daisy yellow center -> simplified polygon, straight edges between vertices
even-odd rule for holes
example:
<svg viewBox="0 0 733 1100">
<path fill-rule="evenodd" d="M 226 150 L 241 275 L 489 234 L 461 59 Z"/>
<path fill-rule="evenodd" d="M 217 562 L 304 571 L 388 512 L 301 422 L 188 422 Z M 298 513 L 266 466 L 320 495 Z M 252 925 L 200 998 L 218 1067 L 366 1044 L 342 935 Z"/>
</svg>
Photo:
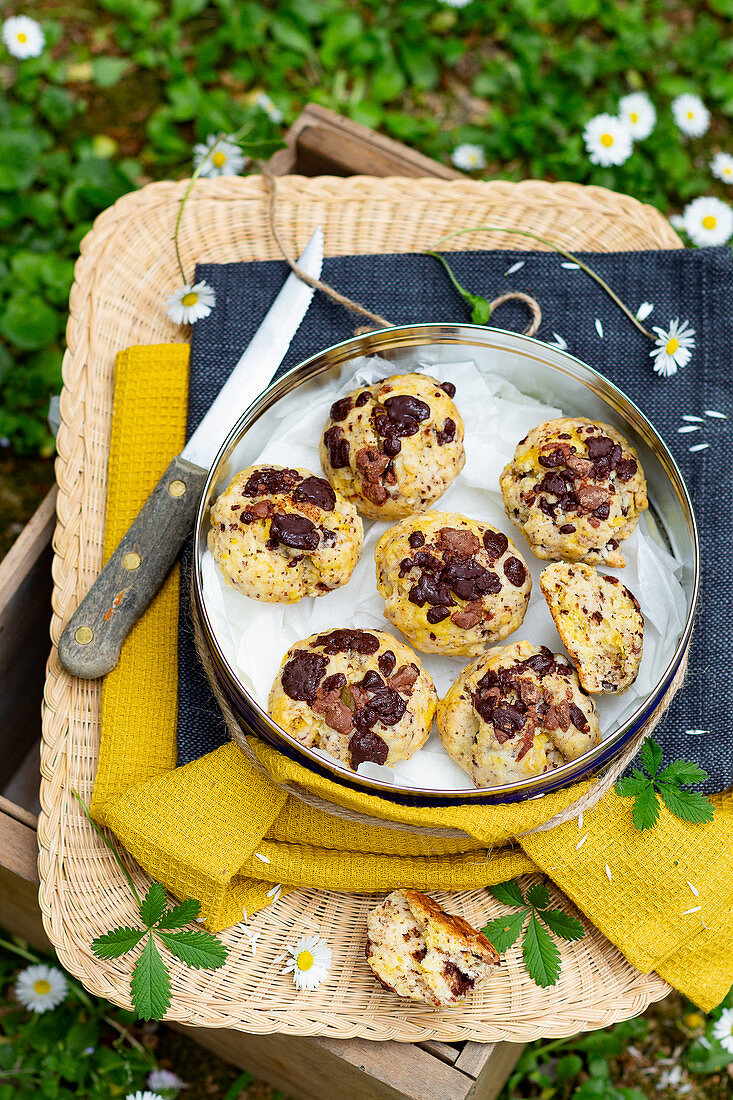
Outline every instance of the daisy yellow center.
<svg viewBox="0 0 733 1100">
<path fill-rule="evenodd" d="M 680 345 L 678 340 L 674 336 L 668 340 L 666 347 L 666 354 L 673 355 L 677 351 Z"/>
<path fill-rule="evenodd" d="M 300 971 L 306 971 L 312 968 L 314 961 L 313 955 L 309 951 L 305 950 L 299 953 L 296 959 L 296 965 Z"/>
<path fill-rule="evenodd" d="M 192 291 L 184 295 L 181 301 L 183 306 L 188 307 L 194 306 L 198 300 L 198 294 Z"/>
<path fill-rule="evenodd" d="M 688 119 L 690 119 L 690 120 L 694 118 L 694 112 L 692 111 L 688 111 L 687 114 Z"/>
<path fill-rule="evenodd" d="M 222 167 L 226 162 L 226 157 L 224 153 L 220 151 L 218 151 L 213 154 L 212 161 L 215 167 Z"/>
<path fill-rule="evenodd" d="M 632 112 L 630 116 L 630 118 L 633 123 L 637 123 L 639 119 L 639 116 L 637 112 Z"/>
<path fill-rule="evenodd" d="M 684 1017 L 684 1022 L 690 1029 L 696 1029 L 704 1026 L 705 1022 L 704 1018 L 699 1013 L 691 1013 Z"/>
<path fill-rule="evenodd" d="M 51 991 L 51 985 L 46 979 L 38 979 L 33 986 L 34 992 L 40 995 L 48 995 Z"/>
<path fill-rule="evenodd" d="M 706 215 L 702 220 L 702 225 L 705 229 L 710 230 L 714 229 L 717 223 L 717 219 L 712 215 Z"/>
<path fill-rule="evenodd" d="M 17 35 L 17 41 L 20 43 L 26 43 L 27 41 L 27 35 L 23 32 L 19 32 Z"/>
<path fill-rule="evenodd" d="M 609 133 L 605 133 L 601 135 L 600 140 L 601 144 L 606 147 L 611 147 L 614 142 L 613 136 Z"/>
<path fill-rule="evenodd" d="M 729 167 L 726 167 L 724 170 L 725 175 L 731 175 L 732 171 L 733 170 Z"/>
</svg>

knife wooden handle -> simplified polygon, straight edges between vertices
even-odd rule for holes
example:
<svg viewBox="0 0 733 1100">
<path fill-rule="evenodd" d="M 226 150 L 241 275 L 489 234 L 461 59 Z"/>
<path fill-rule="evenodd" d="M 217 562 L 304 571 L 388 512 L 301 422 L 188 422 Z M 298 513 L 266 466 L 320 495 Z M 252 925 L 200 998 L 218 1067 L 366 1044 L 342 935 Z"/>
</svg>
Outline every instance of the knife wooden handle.
<svg viewBox="0 0 733 1100">
<path fill-rule="evenodd" d="M 60 637 L 58 649 L 61 662 L 70 673 L 83 678 L 96 679 L 110 672 L 117 664 L 122 644 L 132 626 L 157 593 L 176 559 L 187 536 L 191 531 L 208 472 L 178 456 L 170 464 L 147 500 L 127 533 L 78 607 Z"/>
</svg>

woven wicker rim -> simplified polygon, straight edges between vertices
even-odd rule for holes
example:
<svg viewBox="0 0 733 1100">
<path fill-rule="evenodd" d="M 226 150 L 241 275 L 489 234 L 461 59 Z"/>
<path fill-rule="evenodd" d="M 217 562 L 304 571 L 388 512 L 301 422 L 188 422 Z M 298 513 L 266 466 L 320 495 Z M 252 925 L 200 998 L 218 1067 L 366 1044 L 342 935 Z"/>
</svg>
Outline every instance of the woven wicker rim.
<svg viewBox="0 0 733 1100">
<path fill-rule="evenodd" d="M 72 785 L 89 801 L 96 768 L 99 740 L 100 685 L 73 679 L 60 666 L 55 647 L 62 628 L 101 566 L 112 394 L 112 368 L 116 352 L 135 343 L 180 342 L 183 334 L 164 315 L 161 294 L 179 283 L 170 243 L 174 219 L 186 182 L 154 184 L 125 197 L 101 215 L 82 244 L 70 300 L 57 463 L 59 495 L 55 548 L 52 641 L 45 694 L 39 834 L 40 901 L 45 929 L 64 966 L 93 991 L 127 1007 L 131 960 L 97 961 L 88 944 L 114 923 L 134 920 L 133 900 L 120 872 L 70 796 Z M 274 1032 L 417 1042 L 429 1039 L 525 1042 L 539 1036 L 564 1036 L 629 1018 L 670 990 L 657 975 L 641 975 L 589 922 L 585 939 L 563 946 L 563 971 L 557 987 L 539 991 L 510 952 L 487 991 L 477 992 L 459 1012 L 442 1012 L 400 1001 L 378 989 L 363 959 L 363 917 L 376 898 L 302 889 L 256 915 L 252 925 L 261 932 L 257 957 L 251 957 L 237 928 L 221 936 L 231 951 L 226 967 L 214 972 L 193 972 L 173 962 L 171 1019 L 206 1027 L 231 1027 L 254 1033 Z M 572 249 L 609 250 L 679 247 L 679 240 L 659 213 L 626 196 L 573 184 L 522 183 L 319 177 L 289 177 L 278 183 L 280 232 L 297 253 L 318 223 L 324 226 L 327 255 L 410 251 L 428 248 L 450 230 L 488 222 L 535 230 Z M 181 245 L 184 264 L 276 258 L 276 246 L 265 230 L 266 193 L 259 178 L 206 180 L 196 187 L 183 219 Z M 291 981 L 279 975 L 272 959 L 304 932 L 326 929 L 335 957 L 330 977 L 316 992 L 294 996 Z M 499 908 L 483 889 L 434 896 L 478 927 Z M 466 234 L 454 248 L 495 247 L 518 249 L 537 246 L 514 236 Z M 128 855 L 125 862 L 142 889 L 150 880 Z"/>
</svg>

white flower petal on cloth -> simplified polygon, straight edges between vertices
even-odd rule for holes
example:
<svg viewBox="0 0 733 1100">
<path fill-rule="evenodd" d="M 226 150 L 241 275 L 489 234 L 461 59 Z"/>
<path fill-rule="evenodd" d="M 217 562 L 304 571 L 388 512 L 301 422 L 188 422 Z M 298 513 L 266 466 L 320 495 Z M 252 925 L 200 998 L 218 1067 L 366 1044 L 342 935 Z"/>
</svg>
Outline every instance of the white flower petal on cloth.
<svg viewBox="0 0 733 1100">
<path fill-rule="evenodd" d="M 600 319 L 596 318 L 595 323 L 595 327 L 600 337 L 603 338 L 604 333 L 603 332 L 603 328 L 602 323 Z"/>
<path fill-rule="evenodd" d="M 643 302 L 639 307 L 636 313 L 636 318 L 641 321 L 645 320 L 650 315 L 654 308 L 653 304 L 648 302 Z"/>
<path fill-rule="evenodd" d="M 505 276 L 515 273 L 521 269 L 525 265 L 525 261 L 518 261 L 509 267 L 505 273 Z"/>
</svg>

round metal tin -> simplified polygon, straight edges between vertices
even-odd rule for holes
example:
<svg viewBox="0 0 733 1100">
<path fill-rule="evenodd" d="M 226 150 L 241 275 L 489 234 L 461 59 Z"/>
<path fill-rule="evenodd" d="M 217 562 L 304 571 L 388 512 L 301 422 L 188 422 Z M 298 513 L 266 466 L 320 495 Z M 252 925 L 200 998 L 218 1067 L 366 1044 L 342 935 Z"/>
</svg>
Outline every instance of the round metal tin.
<svg viewBox="0 0 733 1100">
<path fill-rule="evenodd" d="M 211 468 L 199 507 L 195 528 L 193 606 L 219 681 L 245 733 L 258 735 L 309 769 L 344 786 L 409 805 L 494 804 L 533 799 L 587 777 L 616 757 L 658 709 L 688 650 L 699 590 L 699 539 L 691 500 L 677 465 L 659 435 L 638 408 L 609 380 L 570 354 L 526 336 L 488 327 L 465 324 L 416 324 L 368 333 L 332 346 L 291 368 L 252 403 L 233 427 Z M 209 510 L 217 494 L 235 471 L 229 464 L 232 453 L 264 424 L 263 415 L 286 395 L 328 373 L 334 373 L 359 356 L 376 354 L 389 359 L 398 374 L 401 358 L 422 348 L 435 364 L 455 356 L 455 349 L 481 348 L 492 353 L 492 368 L 525 393 L 546 402 L 548 393 L 566 415 L 583 415 L 615 424 L 637 449 L 647 478 L 651 516 L 662 539 L 683 565 L 682 583 L 687 603 L 684 628 L 668 665 L 660 670 L 656 687 L 625 723 L 590 751 L 554 770 L 524 781 L 483 789 L 446 790 L 409 788 L 358 775 L 303 746 L 273 722 L 242 683 L 217 642 L 204 599 L 201 566 L 209 523 Z"/>
</svg>

